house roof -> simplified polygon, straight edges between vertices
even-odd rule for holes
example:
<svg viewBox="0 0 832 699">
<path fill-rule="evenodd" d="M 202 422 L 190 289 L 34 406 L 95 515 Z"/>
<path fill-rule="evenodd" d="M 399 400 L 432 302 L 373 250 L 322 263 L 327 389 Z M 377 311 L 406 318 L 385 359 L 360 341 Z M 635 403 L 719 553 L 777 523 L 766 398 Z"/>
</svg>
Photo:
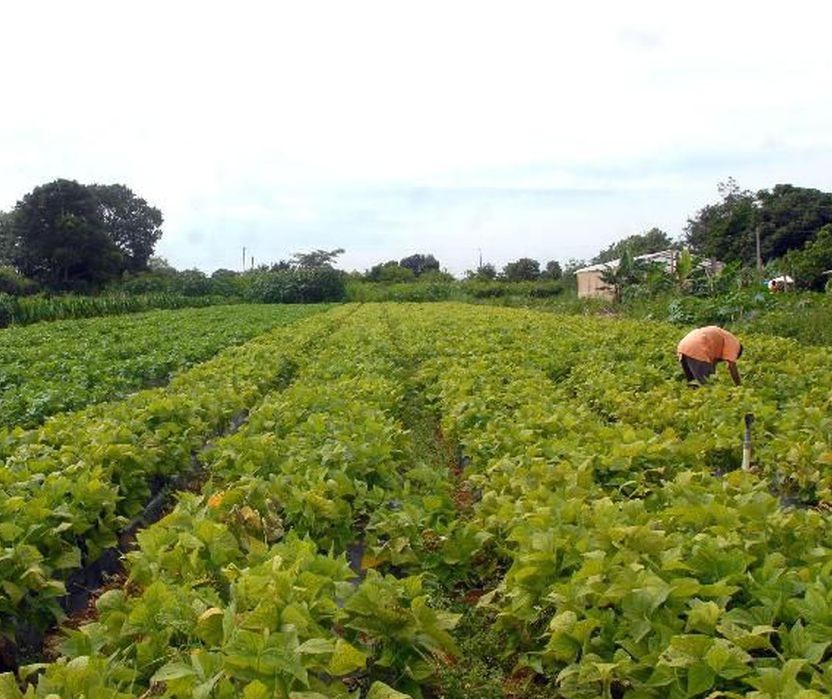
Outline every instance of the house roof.
<svg viewBox="0 0 832 699">
<path fill-rule="evenodd" d="M 677 250 L 671 249 L 637 256 L 633 260 L 647 262 L 668 264 L 673 262 L 678 254 Z M 616 259 L 608 262 L 596 264 L 581 268 L 575 271 L 576 273 L 612 270 L 616 269 L 620 263 L 620 259 Z"/>
<path fill-rule="evenodd" d="M 651 263 L 662 264 L 666 266 L 672 265 L 677 259 L 680 251 L 675 249 L 670 249 L 661 251 L 637 256 L 633 260 Z M 604 263 L 600 263 L 577 269 L 574 273 L 592 272 L 610 270 L 616 270 L 620 263 L 620 258 Z M 707 267 L 714 261 L 710 260 L 702 260 L 696 265 L 699 267 Z"/>
</svg>

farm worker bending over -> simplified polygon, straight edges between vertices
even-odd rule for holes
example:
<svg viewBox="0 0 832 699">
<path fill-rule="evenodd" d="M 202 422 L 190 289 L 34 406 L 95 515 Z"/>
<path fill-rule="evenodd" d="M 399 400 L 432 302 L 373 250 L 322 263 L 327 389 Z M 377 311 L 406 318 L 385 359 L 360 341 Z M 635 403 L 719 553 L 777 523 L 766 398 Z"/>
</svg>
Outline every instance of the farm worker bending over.
<svg viewBox="0 0 832 699">
<path fill-rule="evenodd" d="M 727 362 L 728 370 L 736 386 L 740 385 L 740 377 L 736 364 L 743 351 L 743 347 L 737 338 L 727 331 L 715 326 L 709 326 L 693 330 L 682 339 L 677 348 L 678 356 L 685 374 L 689 382 L 697 381 L 701 384 L 705 383 L 710 375 L 714 373 L 717 363 L 721 361 Z"/>
</svg>

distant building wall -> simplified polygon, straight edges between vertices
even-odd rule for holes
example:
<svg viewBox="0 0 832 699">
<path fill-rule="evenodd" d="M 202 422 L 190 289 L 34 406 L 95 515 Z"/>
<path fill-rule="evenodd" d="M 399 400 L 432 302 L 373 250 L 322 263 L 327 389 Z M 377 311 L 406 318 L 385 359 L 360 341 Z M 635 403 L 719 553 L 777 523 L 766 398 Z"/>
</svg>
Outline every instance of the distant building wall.
<svg viewBox="0 0 832 699">
<path fill-rule="evenodd" d="M 614 297 L 613 289 L 602 281 L 602 270 L 594 270 L 576 271 L 577 289 L 577 293 L 579 298 L 595 297 L 611 299 Z"/>
</svg>

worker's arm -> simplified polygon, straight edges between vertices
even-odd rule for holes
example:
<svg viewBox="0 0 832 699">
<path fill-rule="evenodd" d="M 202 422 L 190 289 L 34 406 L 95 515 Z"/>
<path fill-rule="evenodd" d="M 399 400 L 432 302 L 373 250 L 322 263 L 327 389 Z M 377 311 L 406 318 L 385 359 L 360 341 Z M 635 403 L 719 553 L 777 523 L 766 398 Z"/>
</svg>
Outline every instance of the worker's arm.
<svg viewBox="0 0 832 699">
<path fill-rule="evenodd" d="M 737 367 L 736 362 L 727 362 L 728 370 L 731 376 L 735 386 L 741 385 L 741 381 L 739 372 Z"/>
</svg>

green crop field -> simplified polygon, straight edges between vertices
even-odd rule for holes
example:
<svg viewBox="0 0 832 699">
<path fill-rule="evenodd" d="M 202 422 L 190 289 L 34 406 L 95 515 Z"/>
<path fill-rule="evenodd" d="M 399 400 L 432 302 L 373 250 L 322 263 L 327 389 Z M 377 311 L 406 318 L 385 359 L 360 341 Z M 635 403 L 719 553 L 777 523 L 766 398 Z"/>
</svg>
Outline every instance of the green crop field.
<svg viewBox="0 0 832 699">
<path fill-rule="evenodd" d="M 733 387 L 723 367 L 705 388 L 689 388 L 674 357 L 682 330 L 665 324 L 452 304 L 350 304 L 301 318 L 301 310 L 242 344 L 176 374 L 166 385 L 49 418 L 37 429 L 5 428 L 0 438 L 0 651 L 9 672 L 0 675 L 0 697 L 245 697 L 249 699 L 583 697 L 823 697 L 832 689 L 832 351 L 760 335 L 743 336 L 742 387 Z M 121 541 L 125 569 L 97 593 L 90 608 L 66 618 L 65 601 L 78 574 Z M 159 486 L 191 472 L 164 516 L 125 543 L 123 535 Z M 754 413 L 752 468 L 741 469 L 743 417 Z M 40 651 L 24 650 L 26 637 L 53 629 Z"/>
<path fill-rule="evenodd" d="M 172 372 L 207 359 L 225 347 L 241 343 L 273 327 L 307 315 L 320 309 L 315 307 L 276 309 L 272 306 L 228 305 L 208 308 L 155 311 L 131 315 L 50 322 L 2 330 L 0 337 L 0 425 L 32 427 L 51 414 L 79 409 L 96 402 L 118 398 L 149 383 L 166 381 Z"/>
</svg>

